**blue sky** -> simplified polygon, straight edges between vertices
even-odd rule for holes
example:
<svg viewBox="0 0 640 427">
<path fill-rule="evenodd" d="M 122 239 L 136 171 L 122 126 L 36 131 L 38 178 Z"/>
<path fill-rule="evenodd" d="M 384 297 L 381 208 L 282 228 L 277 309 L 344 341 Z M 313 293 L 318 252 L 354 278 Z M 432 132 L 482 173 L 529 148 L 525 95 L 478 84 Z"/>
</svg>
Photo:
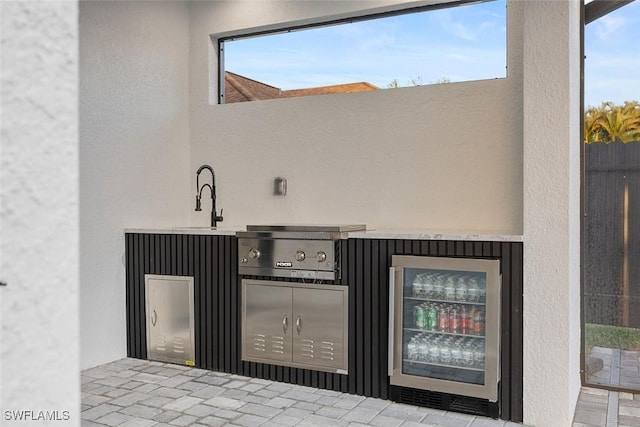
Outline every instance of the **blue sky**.
<svg viewBox="0 0 640 427">
<path fill-rule="evenodd" d="M 454 82 L 506 77 L 506 12 L 504 0 L 485 3 L 330 27 L 226 42 L 225 63 L 228 70 L 283 89 L 291 89 L 365 81 L 385 89 L 396 78 L 400 86 L 435 83 L 444 79 Z M 588 25 L 585 31 L 585 105 L 599 105 L 604 101 L 622 102 L 626 100 L 640 100 L 640 6 L 639 0 Z"/>
<path fill-rule="evenodd" d="M 625 101 L 635 100 L 640 101 L 640 0 L 637 0 L 587 25 L 585 29 L 585 106 L 598 106 L 604 101 L 611 101 L 617 104 L 621 104 Z"/>
</svg>

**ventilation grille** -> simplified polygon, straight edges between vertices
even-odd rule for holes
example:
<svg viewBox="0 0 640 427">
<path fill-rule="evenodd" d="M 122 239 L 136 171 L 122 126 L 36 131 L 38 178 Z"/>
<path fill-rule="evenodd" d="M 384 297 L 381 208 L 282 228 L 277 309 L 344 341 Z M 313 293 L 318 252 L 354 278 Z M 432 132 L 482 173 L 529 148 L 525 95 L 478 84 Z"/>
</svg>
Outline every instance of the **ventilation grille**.
<svg viewBox="0 0 640 427">
<path fill-rule="evenodd" d="M 254 334 L 251 343 L 251 347 L 254 352 L 259 353 L 274 353 L 282 355 L 285 351 L 285 344 L 283 336 L 269 336 L 262 334 Z"/>
<path fill-rule="evenodd" d="M 497 403 L 492 403 L 486 400 L 471 397 L 454 395 L 443 393 L 407 388 L 400 388 L 398 401 L 402 403 L 412 404 L 418 406 L 422 406 L 449 411 L 449 410 L 459 412 L 496 418 L 499 416 L 499 408 Z"/>
</svg>

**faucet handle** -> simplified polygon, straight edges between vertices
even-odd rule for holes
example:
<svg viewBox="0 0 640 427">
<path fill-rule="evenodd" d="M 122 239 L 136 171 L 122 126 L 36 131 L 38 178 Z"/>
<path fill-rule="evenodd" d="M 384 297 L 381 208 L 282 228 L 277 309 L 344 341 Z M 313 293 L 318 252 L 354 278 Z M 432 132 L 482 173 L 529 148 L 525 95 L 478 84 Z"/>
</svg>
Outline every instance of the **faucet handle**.
<svg viewBox="0 0 640 427">
<path fill-rule="evenodd" d="M 218 217 L 216 214 L 216 221 L 221 222 L 223 221 L 223 215 L 222 217 L 223 209 L 221 209 L 220 214 Z"/>
</svg>

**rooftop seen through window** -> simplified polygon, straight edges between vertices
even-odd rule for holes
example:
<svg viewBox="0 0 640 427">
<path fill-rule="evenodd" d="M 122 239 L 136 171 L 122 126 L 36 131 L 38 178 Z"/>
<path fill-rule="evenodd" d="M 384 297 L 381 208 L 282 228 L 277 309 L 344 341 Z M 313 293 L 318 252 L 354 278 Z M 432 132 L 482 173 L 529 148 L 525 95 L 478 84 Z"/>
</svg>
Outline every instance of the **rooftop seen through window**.
<svg viewBox="0 0 640 427">
<path fill-rule="evenodd" d="M 238 36 L 221 40 L 221 65 L 221 103 L 228 103 L 336 93 L 358 92 L 432 84 L 502 78 L 506 77 L 506 0 L 496 0 L 453 7 L 359 20 L 351 23 L 343 23 L 249 37 Z"/>
</svg>

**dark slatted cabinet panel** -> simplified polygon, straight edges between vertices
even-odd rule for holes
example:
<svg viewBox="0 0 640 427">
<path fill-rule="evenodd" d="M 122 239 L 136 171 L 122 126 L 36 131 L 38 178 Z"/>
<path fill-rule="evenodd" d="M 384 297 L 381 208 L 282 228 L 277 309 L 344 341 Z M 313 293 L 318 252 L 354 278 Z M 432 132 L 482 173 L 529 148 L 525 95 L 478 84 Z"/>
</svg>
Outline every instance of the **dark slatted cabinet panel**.
<svg viewBox="0 0 640 427">
<path fill-rule="evenodd" d="M 196 367 L 213 370 L 231 372 L 234 361 L 226 340 L 231 340 L 232 333 L 237 332 L 237 320 L 230 317 L 236 310 L 229 302 L 227 296 L 235 289 L 237 248 L 235 236 L 129 233 L 125 233 L 126 266 L 127 356 L 137 358 L 146 359 L 146 327 L 144 274 L 153 274 L 194 277 L 194 302 Z"/>
</svg>

